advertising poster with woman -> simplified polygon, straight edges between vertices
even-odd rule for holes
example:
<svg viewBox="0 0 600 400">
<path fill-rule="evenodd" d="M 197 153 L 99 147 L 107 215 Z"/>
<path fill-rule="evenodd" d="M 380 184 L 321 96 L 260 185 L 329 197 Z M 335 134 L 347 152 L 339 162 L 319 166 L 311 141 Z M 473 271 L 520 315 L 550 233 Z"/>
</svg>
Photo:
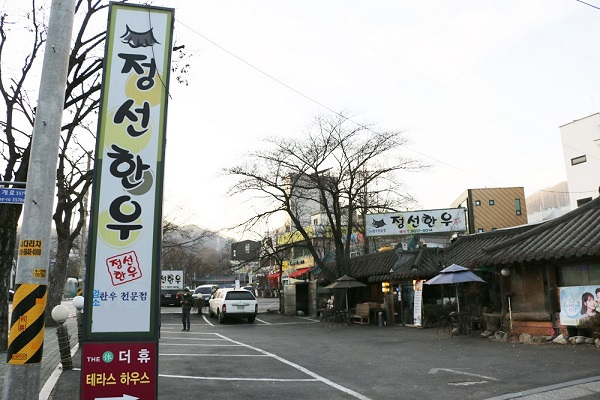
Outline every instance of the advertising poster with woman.
<svg viewBox="0 0 600 400">
<path fill-rule="evenodd" d="M 579 322 L 594 315 L 600 311 L 600 285 L 595 286 L 581 286 L 565 287 L 559 288 L 560 292 L 560 304 L 561 308 L 560 315 L 560 323 L 563 325 L 571 325 L 578 326 Z"/>
</svg>

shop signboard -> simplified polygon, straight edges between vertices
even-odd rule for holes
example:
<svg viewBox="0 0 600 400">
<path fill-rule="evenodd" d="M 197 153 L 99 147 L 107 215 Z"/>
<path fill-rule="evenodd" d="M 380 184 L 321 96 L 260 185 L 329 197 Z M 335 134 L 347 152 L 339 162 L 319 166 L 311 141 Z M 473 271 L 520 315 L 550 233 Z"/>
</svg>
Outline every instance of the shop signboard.
<svg viewBox="0 0 600 400">
<path fill-rule="evenodd" d="M 371 237 L 422 234 L 449 233 L 458 232 L 466 232 L 466 209 L 462 208 L 456 208 L 452 209 L 444 209 L 413 211 L 396 212 L 392 213 L 366 214 L 366 235 Z"/>
<path fill-rule="evenodd" d="M 184 286 L 184 272 L 181 270 L 163 270 L 161 273 L 161 290 L 183 290 Z"/>
<path fill-rule="evenodd" d="M 135 338 L 139 340 L 158 337 L 158 316 L 160 312 L 160 248 L 162 236 L 162 201 L 166 112 L 174 9 L 110 2 L 106 49 L 96 151 L 90 232 L 90 247 L 86 280 L 85 309 L 86 316 L 85 337 L 90 341 Z"/>
<path fill-rule="evenodd" d="M 97 342 L 95 343 L 84 343 L 82 347 L 82 370 L 80 394 L 80 399 L 156 399 L 157 377 L 157 342 Z"/>
</svg>

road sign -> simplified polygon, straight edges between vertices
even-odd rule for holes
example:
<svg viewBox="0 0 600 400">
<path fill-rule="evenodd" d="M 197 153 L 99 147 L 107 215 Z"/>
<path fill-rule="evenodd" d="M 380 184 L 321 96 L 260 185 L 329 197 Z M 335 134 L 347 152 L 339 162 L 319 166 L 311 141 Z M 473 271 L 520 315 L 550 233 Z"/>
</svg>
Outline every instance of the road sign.
<svg viewBox="0 0 600 400">
<path fill-rule="evenodd" d="M 0 203 L 20 204 L 24 204 L 25 197 L 25 193 L 26 189 L 4 188 L 0 188 Z"/>
<path fill-rule="evenodd" d="M 157 399 L 157 342 L 90 342 L 83 344 L 82 350 L 81 399 Z"/>
</svg>

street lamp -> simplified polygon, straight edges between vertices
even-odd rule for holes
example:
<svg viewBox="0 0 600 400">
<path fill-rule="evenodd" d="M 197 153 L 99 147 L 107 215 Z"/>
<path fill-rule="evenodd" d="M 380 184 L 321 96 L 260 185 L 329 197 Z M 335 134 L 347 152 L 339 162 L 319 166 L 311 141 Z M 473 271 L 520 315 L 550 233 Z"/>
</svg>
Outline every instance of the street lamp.
<svg viewBox="0 0 600 400">
<path fill-rule="evenodd" d="M 64 370 L 73 368 L 73 364 L 70 352 L 70 346 L 69 339 L 68 330 L 64 323 L 67 319 L 69 315 L 69 310 L 66 306 L 62 305 L 56 305 L 52 310 L 51 315 L 54 321 L 56 321 L 59 325 L 57 332 L 58 342 L 62 366 Z"/>
<path fill-rule="evenodd" d="M 81 347 L 83 336 L 83 313 L 84 301 L 84 297 L 78 295 L 73 298 L 73 303 L 74 307 L 77 309 L 77 315 L 76 313 L 77 318 L 78 336 L 78 343 Z"/>
</svg>

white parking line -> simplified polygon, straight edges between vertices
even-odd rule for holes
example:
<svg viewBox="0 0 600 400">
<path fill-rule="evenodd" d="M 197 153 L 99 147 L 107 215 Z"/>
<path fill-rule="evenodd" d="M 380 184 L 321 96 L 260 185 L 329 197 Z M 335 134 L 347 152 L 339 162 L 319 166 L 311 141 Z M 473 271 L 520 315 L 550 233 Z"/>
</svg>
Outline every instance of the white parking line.
<svg viewBox="0 0 600 400">
<path fill-rule="evenodd" d="M 187 357 L 185 356 L 192 357 L 220 357 L 218 358 L 225 357 L 269 357 L 268 355 L 260 354 L 199 354 L 177 353 L 160 353 L 160 356 L 168 356 Z"/>
<path fill-rule="evenodd" d="M 191 376 L 171 375 L 159 374 L 159 377 L 177 378 L 184 379 L 207 380 L 235 381 L 257 381 L 280 382 L 315 382 L 320 380 L 313 378 L 304 378 L 306 379 L 299 378 L 295 379 L 287 378 L 254 378 L 232 377 L 227 378 L 223 377 L 207 377 Z"/>
<path fill-rule="evenodd" d="M 330 380 L 319 375 L 312 371 L 277 355 L 253 346 L 248 345 L 228 338 L 220 334 L 216 334 L 216 335 L 237 345 L 245 347 L 273 358 L 294 368 L 314 378 L 314 380 L 319 381 L 336 389 L 361 400 L 370 400 L 369 398 L 361 394 L 343 386 L 331 381 Z M 261 379 L 254 379 L 244 378 L 241 380 L 263 380 L 267 381 L 272 380 L 267 378 Z M 222 380 L 229 380 L 226 378 L 218 378 Z"/>
<path fill-rule="evenodd" d="M 214 339 L 198 338 L 199 342 L 210 340 L 224 341 L 231 344 L 216 344 L 192 343 L 186 344 L 176 343 L 160 343 L 161 350 L 169 346 L 228 347 L 244 347 L 252 350 L 258 354 L 196 354 L 185 353 L 187 354 L 160 352 L 160 356 L 195 357 L 201 357 L 205 356 L 216 357 L 267 357 L 272 358 L 296 369 L 312 377 L 310 378 L 270 378 L 226 377 L 204 376 L 193 376 L 175 375 L 159 374 L 160 377 L 183 379 L 208 380 L 233 381 L 259 381 L 282 382 L 320 382 L 356 398 L 363 400 L 370 400 L 368 397 L 336 383 L 310 370 L 277 355 L 258 348 L 229 338 L 219 333 L 205 333 L 204 335 L 214 335 L 220 339 Z M 170 339 L 178 339 L 180 338 L 171 336 Z"/>
<path fill-rule="evenodd" d="M 236 344 L 212 344 L 192 343 L 187 343 L 179 344 L 181 343 L 174 344 L 176 343 L 160 343 L 161 348 L 162 347 L 167 346 L 191 346 L 212 347 L 239 347 L 244 345 Z"/>
</svg>

